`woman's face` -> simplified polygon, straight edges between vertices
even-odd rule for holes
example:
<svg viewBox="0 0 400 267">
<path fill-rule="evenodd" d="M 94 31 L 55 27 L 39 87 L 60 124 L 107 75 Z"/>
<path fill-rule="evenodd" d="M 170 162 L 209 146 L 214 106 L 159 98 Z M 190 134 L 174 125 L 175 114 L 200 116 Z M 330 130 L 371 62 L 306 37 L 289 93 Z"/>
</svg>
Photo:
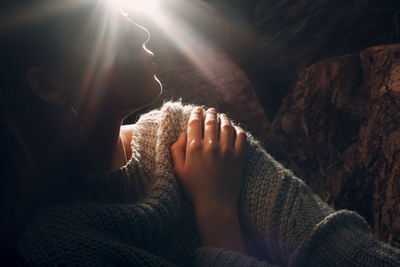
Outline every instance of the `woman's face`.
<svg viewBox="0 0 400 267">
<path fill-rule="evenodd" d="M 89 17 L 73 22 L 64 29 L 62 34 L 67 37 L 61 44 L 65 49 L 65 61 L 61 61 L 60 68 L 55 69 L 58 83 L 67 93 L 71 105 L 83 112 L 98 112 L 111 115 L 127 115 L 151 103 L 159 97 L 162 91 L 162 86 L 155 76 L 154 55 L 143 46 L 149 39 L 148 31 L 136 24 L 118 10 L 103 4 L 94 9 Z M 79 27 L 79 35 L 75 34 Z"/>
</svg>

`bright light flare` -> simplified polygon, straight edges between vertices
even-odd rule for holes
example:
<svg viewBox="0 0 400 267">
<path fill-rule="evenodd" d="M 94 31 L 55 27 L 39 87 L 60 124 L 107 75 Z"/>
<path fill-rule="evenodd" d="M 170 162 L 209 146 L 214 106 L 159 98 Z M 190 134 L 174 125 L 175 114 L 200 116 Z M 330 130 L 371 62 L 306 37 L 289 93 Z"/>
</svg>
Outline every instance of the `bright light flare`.
<svg viewBox="0 0 400 267">
<path fill-rule="evenodd" d="M 159 15 L 160 9 L 159 0 L 106 0 L 107 3 L 112 7 L 117 8 L 124 12 L 125 13 L 138 13 L 146 15 L 150 17 L 154 17 Z"/>
</svg>

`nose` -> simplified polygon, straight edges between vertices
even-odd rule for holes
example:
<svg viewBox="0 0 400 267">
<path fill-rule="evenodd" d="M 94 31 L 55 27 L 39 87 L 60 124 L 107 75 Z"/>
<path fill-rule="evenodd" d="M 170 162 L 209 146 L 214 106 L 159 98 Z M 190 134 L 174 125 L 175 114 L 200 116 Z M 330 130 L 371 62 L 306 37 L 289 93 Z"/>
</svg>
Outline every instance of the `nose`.
<svg viewBox="0 0 400 267">
<path fill-rule="evenodd" d="M 121 31 L 122 39 L 127 42 L 128 45 L 135 49 L 138 49 L 143 48 L 148 52 L 152 53 L 146 49 L 145 44 L 149 41 L 150 37 L 150 34 L 148 30 L 131 19 L 129 17 L 120 15 L 122 16 L 123 21 L 120 26 Z"/>
</svg>

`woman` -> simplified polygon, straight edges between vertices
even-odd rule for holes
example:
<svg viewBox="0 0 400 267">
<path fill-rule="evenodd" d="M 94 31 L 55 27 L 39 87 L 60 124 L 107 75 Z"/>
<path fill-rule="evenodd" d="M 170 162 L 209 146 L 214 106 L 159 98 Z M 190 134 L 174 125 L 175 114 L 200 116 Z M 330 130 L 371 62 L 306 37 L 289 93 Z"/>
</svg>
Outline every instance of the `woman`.
<svg viewBox="0 0 400 267">
<path fill-rule="evenodd" d="M 104 265 L 177 266 L 204 265 L 241 266 L 245 265 L 268 266 L 272 263 L 287 265 L 400 265 L 399 251 L 374 239 L 364 219 L 352 211 L 334 211 L 297 178 L 269 156 L 252 136 L 230 122 L 229 118 L 215 110 L 174 102 L 165 103 L 162 108 L 145 114 L 133 125 L 121 126 L 125 117 L 156 100 L 161 93 L 161 85 L 154 75 L 153 54 L 142 45 L 148 40 L 148 32 L 115 9 L 110 9 L 104 1 L 90 1 L 72 7 L 73 1 L 64 0 L 61 4 L 46 0 L 37 1 L 41 11 L 51 3 L 57 12 L 21 25 L 12 12 L 29 5 L 29 0 L 7 1 L 5 9 L 11 22 L 2 33 L 3 69 L 1 83 L 1 113 L 6 130 L 3 137 L 9 158 L 2 168 L 3 209 L 8 219 L 2 220 L 7 233 L 2 235 L 8 240 L 15 240 L 18 252 L 28 265 Z"/>
<path fill-rule="evenodd" d="M 3 104 L 2 115 L 11 128 L 17 135 L 26 156 L 32 160 L 34 181 L 30 186 L 42 187 L 29 192 L 34 202 L 49 200 L 54 201 L 54 196 L 47 196 L 45 200 L 42 195 L 52 191 L 59 194 L 64 182 L 59 177 L 67 176 L 62 172 L 69 171 L 68 175 L 72 176 L 71 171 L 78 172 L 88 171 L 95 172 L 107 172 L 114 171 L 125 165 L 132 156 L 131 148 L 132 126 L 121 126 L 125 117 L 156 100 L 162 90 L 160 82 L 154 77 L 154 55 L 142 46 L 150 38 L 146 30 L 130 21 L 116 9 L 109 8 L 105 2 L 92 3 L 65 14 L 56 14 L 54 18 L 46 18 L 31 25 L 10 25 L 11 29 L 7 29 L 4 49 L 8 53 L 2 57 L 7 59 L 6 68 L 13 66 L 8 71 L 9 84 L 4 85 L 2 93 Z M 208 112 L 207 120 L 214 119 L 211 130 L 216 131 L 216 111 Z M 241 172 L 241 165 L 233 165 L 234 161 L 228 161 L 230 169 L 237 171 L 236 176 Z M 237 153 L 243 150 L 243 133 L 237 139 Z M 23 8 L 28 2 L 19 1 L 18 5 L 11 3 L 10 6 L 16 8 L 15 12 L 20 12 L 17 8 Z M 192 121 L 193 128 L 198 134 L 200 121 Z M 232 145 L 233 131 L 229 128 L 230 137 L 223 138 Z M 232 224 L 238 231 L 238 222 L 235 216 Z M 228 124 L 228 118 L 223 116 L 223 122 Z M 206 170 L 202 165 L 201 173 L 206 174 Z M 14 76 L 19 78 L 11 80 Z"/>
</svg>

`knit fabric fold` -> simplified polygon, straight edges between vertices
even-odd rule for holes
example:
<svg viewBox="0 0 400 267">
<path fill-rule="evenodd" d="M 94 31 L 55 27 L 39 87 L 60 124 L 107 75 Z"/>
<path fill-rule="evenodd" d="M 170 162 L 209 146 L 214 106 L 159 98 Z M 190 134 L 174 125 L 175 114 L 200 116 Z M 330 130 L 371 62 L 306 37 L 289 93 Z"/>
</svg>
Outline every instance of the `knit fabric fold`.
<svg viewBox="0 0 400 267">
<path fill-rule="evenodd" d="M 275 265 L 314 266 L 327 265 L 400 266 L 400 251 L 374 239 L 368 225 L 363 218 L 356 213 L 348 210 L 335 211 L 323 201 L 300 179 L 270 156 L 253 136 L 247 131 L 246 156 L 242 190 L 239 205 L 239 217 L 249 255 L 239 253 L 220 248 L 202 247 L 192 206 L 180 189 L 173 170 L 170 152 L 170 147 L 187 128 L 189 117 L 195 105 L 185 105 L 179 102 L 165 102 L 162 107 L 144 114 L 133 127 L 132 158 L 127 165 L 114 172 L 102 173 L 82 173 L 66 188 L 69 197 L 62 203 L 40 211 L 26 223 L 18 243 L 18 250 L 27 263 L 35 266 L 52 264 L 72 266 L 105 265 L 177 266 L 271 266 Z"/>
</svg>

